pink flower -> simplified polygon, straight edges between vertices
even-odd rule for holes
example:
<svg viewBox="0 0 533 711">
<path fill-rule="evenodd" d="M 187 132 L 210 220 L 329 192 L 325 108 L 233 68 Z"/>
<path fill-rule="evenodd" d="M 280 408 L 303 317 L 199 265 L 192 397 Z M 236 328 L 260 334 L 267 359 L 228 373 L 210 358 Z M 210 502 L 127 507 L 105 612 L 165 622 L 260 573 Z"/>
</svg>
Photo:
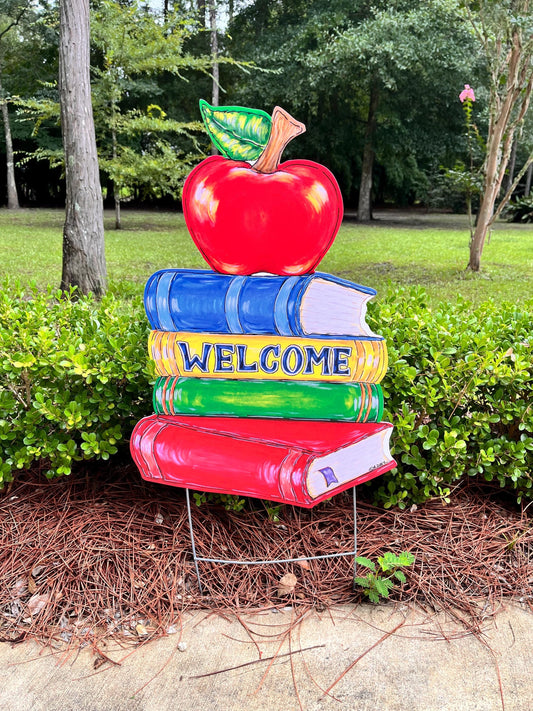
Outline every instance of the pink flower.
<svg viewBox="0 0 533 711">
<path fill-rule="evenodd" d="M 464 85 L 464 90 L 460 93 L 459 98 L 462 103 L 466 100 L 468 99 L 472 101 L 476 101 L 475 100 L 474 90 L 467 84 Z"/>
</svg>

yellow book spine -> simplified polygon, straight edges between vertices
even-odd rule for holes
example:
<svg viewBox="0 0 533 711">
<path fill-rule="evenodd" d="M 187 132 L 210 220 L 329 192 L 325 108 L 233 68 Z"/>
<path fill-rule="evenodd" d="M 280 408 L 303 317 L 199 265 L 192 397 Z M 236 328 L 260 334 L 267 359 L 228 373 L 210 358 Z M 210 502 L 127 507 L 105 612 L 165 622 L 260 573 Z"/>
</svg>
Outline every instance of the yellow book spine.
<svg viewBox="0 0 533 711">
<path fill-rule="evenodd" d="M 304 338 L 256 335 L 240 335 L 158 331 L 152 331 L 149 338 L 149 355 L 154 361 L 157 374 L 163 376 L 176 375 L 189 377 L 243 379 L 320 381 L 329 382 L 356 382 L 379 383 L 386 373 L 388 362 L 385 340 Z"/>
</svg>

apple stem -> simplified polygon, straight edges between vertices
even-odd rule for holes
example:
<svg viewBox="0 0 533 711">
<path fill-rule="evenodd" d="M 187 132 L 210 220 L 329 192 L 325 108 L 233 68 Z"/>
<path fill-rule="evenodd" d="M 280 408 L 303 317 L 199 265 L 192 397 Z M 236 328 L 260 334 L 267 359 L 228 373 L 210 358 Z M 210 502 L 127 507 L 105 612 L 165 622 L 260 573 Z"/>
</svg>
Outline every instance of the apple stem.
<svg viewBox="0 0 533 711">
<path fill-rule="evenodd" d="M 252 166 L 254 170 L 263 173 L 271 173 L 275 172 L 279 164 L 283 152 L 288 143 L 294 138 L 302 133 L 306 130 L 305 125 L 295 119 L 286 111 L 277 105 L 272 113 L 272 125 L 270 137 L 264 150 L 254 165 Z"/>
</svg>

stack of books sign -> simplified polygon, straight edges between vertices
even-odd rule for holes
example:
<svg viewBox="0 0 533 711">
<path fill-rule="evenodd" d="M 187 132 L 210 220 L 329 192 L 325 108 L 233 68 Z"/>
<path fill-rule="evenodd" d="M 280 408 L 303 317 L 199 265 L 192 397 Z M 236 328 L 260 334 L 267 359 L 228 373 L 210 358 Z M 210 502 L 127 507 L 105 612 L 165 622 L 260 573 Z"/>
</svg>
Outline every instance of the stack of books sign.
<svg viewBox="0 0 533 711">
<path fill-rule="evenodd" d="M 166 269 L 151 276 L 145 288 L 145 309 L 152 328 L 148 349 L 158 375 L 153 394 L 154 413 L 135 425 L 130 448 L 142 475 L 146 480 L 204 491 L 233 494 L 309 507 L 346 489 L 384 473 L 396 465 L 388 450 L 392 425 L 382 421 L 383 395 L 379 384 L 388 367 L 385 341 L 370 330 L 365 320 L 366 304 L 376 291 L 321 272 L 296 276 L 226 274 L 207 270 Z"/>
</svg>

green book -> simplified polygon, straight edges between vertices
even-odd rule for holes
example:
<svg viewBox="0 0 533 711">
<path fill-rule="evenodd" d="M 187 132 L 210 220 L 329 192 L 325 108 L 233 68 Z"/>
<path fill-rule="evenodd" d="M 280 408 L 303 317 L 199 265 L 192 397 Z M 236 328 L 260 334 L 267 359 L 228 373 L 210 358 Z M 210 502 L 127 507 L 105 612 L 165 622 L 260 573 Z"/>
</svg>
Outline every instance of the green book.
<svg viewBox="0 0 533 711">
<path fill-rule="evenodd" d="M 383 412 L 383 394 L 380 385 L 361 382 L 351 383 L 337 383 L 310 381 L 241 380 L 203 378 L 190 378 L 178 376 L 158 377 L 154 387 L 153 401 L 155 414 L 176 415 L 223 416 L 246 418 L 267 418 L 362 422 L 380 422 Z"/>
</svg>

